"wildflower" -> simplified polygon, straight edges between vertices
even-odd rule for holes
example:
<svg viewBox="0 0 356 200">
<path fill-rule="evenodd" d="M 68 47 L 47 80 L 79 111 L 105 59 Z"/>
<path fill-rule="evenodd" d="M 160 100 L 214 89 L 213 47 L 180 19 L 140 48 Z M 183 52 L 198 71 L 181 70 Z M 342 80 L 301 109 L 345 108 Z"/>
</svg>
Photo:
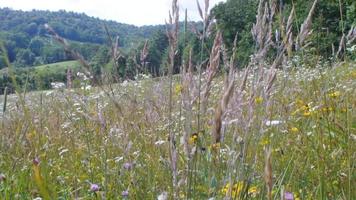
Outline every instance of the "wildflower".
<svg viewBox="0 0 356 200">
<path fill-rule="evenodd" d="M 232 196 L 234 197 L 239 196 L 244 186 L 243 182 L 241 181 L 235 184 L 234 185 L 232 189 Z"/>
<path fill-rule="evenodd" d="M 261 140 L 260 145 L 262 146 L 266 146 L 266 145 L 270 144 L 270 139 L 267 137 L 265 137 L 265 138 Z"/>
<path fill-rule="evenodd" d="M 248 189 L 248 194 L 253 196 L 257 194 L 258 192 L 258 188 L 255 186 L 253 186 Z"/>
<path fill-rule="evenodd" d="M 121 195 L 123 195 L 121 196 L 125 198 L 129 196 L 129 191 L 127 190 L 123 191 L 122 191 Z"/>
<path fill-rule="evenodd" d="M 100 189 L 99 185 L 95 184 L 90 184 L 90 191 L 92 192 L 96 192 L 100 190 Z"/>
<path fill-rule="evenodd" d="M 238 197 L 243 189 L 244 185 L 245 184 L 241 181 L 238 181 L 240 182 L 234 184 L 232 187 L 232 197 Z M 229 190 L 230 186 L 229 182 L 228 184 L 226 184 L 224 188 L 221 191 L 223 194 L 228 195 Z"/>
<path fill-rule="evenodd" d="M 167 200 L 168 198 L 168 193 L 166 192 L 164 192 L 160 194 L 157 198 L 157 200 Z"/>
<path fill-rule="evenodd" d="M 181 84 L 177 84 L 175 87 L 175 92 L 176 94 L 180 94 L 182 92 L 183 88 Z"/>
<path fill-rule="evenodd" d="M 336 98 L 340 96 L 342 94 L 338 91 L 334 91 L 336 92 L 329 93 L 329 97 L 334 98 Z"/>
<path fill-rule="evenodd" d="M 6 180 L 6 176 L 5 175 L 1 173 L 0 176 L 0 183 Z"/>
<path fill-rule="evenodd" d="M 332 107 L 325 107 L 321 109 L 323 110 L 321 111 L 326 112 L 330 112 L 334 110 Z"/>
<path fill-rule="evenodd" d="M 165 143 L 165 141 L 163 140 L 159 140 L 154 143 L 156 144 L 154 145 L 159 146 Z"/>
<path fill-rule="evenodd" d="M 189 139 L 189 143 L 191 144 L 195 144 L 198 140 L 198 134 L 197 133 L 193 133 Z"/>
<path fill-rule="evenodd" d="M 285 200 L 294 200 L 294 196 L 293 193 L 289 192 L 285 192 L 284 197 Z"/>
<path fill-rule="evenodd" d="M 38 164 L 39 166 L 40 161 L 38 157 L 35 157 L 33 160 L 33 164 L 37 166 Z"/>
<path fill-rule="evenodd" d="M 270 121 L 266 121 L 265 125 L 267 126 L 271 126 L 278 125 L 284 123 L 284 121 L 274 120 Z"/>
<path fill-rule="evenodd" d="M 309 111 L 305 111 L 303 114 L 303 116 L 307 117 L 311 116 L 311 112 Z"/>
<path fill-rule="evenodd" d="M 131 170 L 133 166 L 132 163 L 126 162 L 127 163 L 124 163 L 123 167 L 125 168 L 123 169 L 130 170 Z"/>
<path fill-rule="evenodd" d="M 299 132 L 299 129 L 297 127 L 293 127 L 289 130 L 293 133 L 295 133 Z"/>
<path fill-rule="evenodd" d="M 255 99 L 255 103 L 258 104 L 264 103 L 263 102 L 263 98 L 261 97 L 256 97 Z"/>
</svg>

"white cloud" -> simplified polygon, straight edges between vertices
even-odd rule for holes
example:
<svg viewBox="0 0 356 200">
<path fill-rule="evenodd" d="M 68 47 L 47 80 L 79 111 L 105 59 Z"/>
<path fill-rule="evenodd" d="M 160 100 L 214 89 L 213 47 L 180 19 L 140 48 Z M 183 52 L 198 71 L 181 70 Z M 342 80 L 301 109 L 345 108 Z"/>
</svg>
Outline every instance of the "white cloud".
<svg viewBox="0 0 356 200">
<path fill-rule="evenodd" d="M 114 20 L 119 22 L 140 25 L 163 24 L 168 17 L 168 12 L 171 6 L 171 0 L 59 0 L 61 1 L 53 0 L 1 0 L 0 7 L 9 7 L 14 9 L 29 10 L 35 9 L 40 10 L 50 10 L 52 11 L 63 10 L 78 12 L 83 12 L 88 15 L 105 19 Z M 197 9 L 196 0 L 180 0 L 179 3 L 182 14 L 186 8 L 188 10 L 189 20 L 199 20 L 199 15 Z M 210 0 L 211 7 L 219 2 L 227 0 Z M 200 0 L 201 4 L 203 4 L 204 0 Z"/>
</svg>

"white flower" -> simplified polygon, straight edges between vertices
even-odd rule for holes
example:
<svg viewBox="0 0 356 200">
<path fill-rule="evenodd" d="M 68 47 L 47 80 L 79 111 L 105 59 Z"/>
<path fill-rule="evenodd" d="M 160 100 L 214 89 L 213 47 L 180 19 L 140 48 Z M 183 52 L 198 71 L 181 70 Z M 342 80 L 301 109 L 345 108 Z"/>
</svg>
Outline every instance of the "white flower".
<svg viewBox="0 0 356 200">
<path fill-rule="evenodd" d="M 51 85 L 52 88 L 55 89 L 60 89 L 65 88 L 66 85 L 62 82 L 52 82 Z"/>
<path fill-rule="evenodd" d="M 165 141 L 163 140 L 159 140 L 155 142 L 155 145 L 159 146 L 165 143 Z"/>
<path fill-rule="evenodd" d="M 122 155 L 121 157 L 118 157 L 114 158 L 116 164 L 117 163 L 118 163 L 123 160 L 123 159 Z"/>
<path fill-rule="evenodd" d="M 278 125 L 284 123 L 284 121 L 277 120 L 273 120 L 271 121 L 266 121 L 265 125 L 268 126 L 273 126 Z"/>
<path fill-rule="evenodd" d="M 167 200 L 168 198 L 168 193 L 166 192 L 164 192 L 160 194 L 157 198 L 157 200 Z"/>
</svg>

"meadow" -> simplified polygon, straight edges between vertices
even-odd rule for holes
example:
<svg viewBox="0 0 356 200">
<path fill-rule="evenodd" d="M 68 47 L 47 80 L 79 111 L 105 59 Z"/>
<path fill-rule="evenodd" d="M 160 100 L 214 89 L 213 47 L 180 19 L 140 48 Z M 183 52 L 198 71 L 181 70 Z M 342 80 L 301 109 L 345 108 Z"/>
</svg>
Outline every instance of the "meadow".
<svg viewBox="0 0 356 200">
<path fill-rule="evenodd" d="M 292 193 L 296 199 L 353 199 L 355 195 L 355 127 L 355 105 L 356 71 L 355 62 L 333 68 L 293 69 L 286 71 L 278 71 L 277 80 L 270 92 L 270 96 L 265 96 L 263 84 L 256 88 L 255 79 L 252 72 L 248 76 L 245 90 L 239 92 L 236 88 L 222 120 L 222 140 L 218 143 L 212 142 L 211 135 L 214 122 L 213 105 L 216 105 L 223 90 L 223 79 L 216 80 L 212 86 L 212 93 L 200 132 L 197 131 L 195 105 L 188 111 L 184 104 L 187 86 L 178 82 L 174 83 L 172 125 L 176 138 L 178 183 L 177 187 L 179 198 L 206 199 L 211 198 L 220 199 L 231 194 L 234 199 L 265 199 L 267 191 L 265 184 L 266 148 L 271 150 L 269 157 L 273 182 L 272 196 L 277 199 L 286 192 Z M 170 162 L 168 99 L 168 88 L 167 79 L 156 81 L 148 79 L 118 85 L 114 91 L 116 104 L 102 92 L 95 88 L 88 90 L 56 91 L 28 94 L 24 108 L 15 104 L 15 96 L 10 96 L 7 110 L 3 115 L 1 130 L 1 175 L 0 192 L 2 199 L 33 199 L 39 196 L 49 199 L 154 199 L 161 194 L 171 196 L 174 192 Z M 242 84 L 243 79 L 242 75 L 236 77 L 237 86 Z M 186 135 L 188 126 L 192 131 Z"/>
<path fill-rule="evenodd" d="M 271 47 L 272 21 L 265 20 L 267 15 L 273 17 L 272 8 L 261 4 L 252 33 L 258 45 L 249 65 L 243 69 L 235 69 L 235 54 L 227 55 L 223 45 L 221 32 L 217 31 L 207 64 L 192 64 L 192 50 L 182 64 L 179 74 L 173 75 L 177 45 L 179 12 L 177 1 L 173 1 L 167 31 L 170 45 L 167 76 L 152 79 L 146 76 L 137 76 L 136 80 L 127 80 L 119 84 L 108 84 L 89 87 L 92 83 L 87 63 L 73 51 L 86 71 L 79 77 L 85 87 L 73 89 L 61 89 L 1 96 L 3 109 L 0 128 L 0 199 L 160 199 L 267 199 L 296 200 L 333 199 L 352 200 L 356 198 L 356 110 L 356 61 L 331 62 L 320 59 L 308 59 L 307 55 L 302 53 L 304 40 L 310 31 L 307 26 L 303 27 L 295 42 L 302 48 L 289 58 L 290 40 L 281 40 L 275 58 L 268 58 L 267 53 Z M 208 4 L 205 13 L 201 11 L 204 27 L 202 47 L 208 26 Z M 291 27 L 287 27 L 285 36 L 290 38 Z M 55 37 L 66 46 L 62 39 L 54 33 Z"/>
</svg>

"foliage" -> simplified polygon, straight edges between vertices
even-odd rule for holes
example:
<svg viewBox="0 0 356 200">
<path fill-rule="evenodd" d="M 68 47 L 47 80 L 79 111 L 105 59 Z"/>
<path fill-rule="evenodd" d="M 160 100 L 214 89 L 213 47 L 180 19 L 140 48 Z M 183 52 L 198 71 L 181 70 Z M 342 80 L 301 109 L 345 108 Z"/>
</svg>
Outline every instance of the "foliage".
<svg viewBox="0 0 356 200">
<path fill-rule="evenodd" d="M 23 89 L 27 91 L 34 90 L 44 90 L 51 89 L 51 82 L 66 82 L 66 69 L 73 69 L 73 78 L 75 78 L 75 73 L 80 70 L 80 64 L 76 61 L 67 61 L 63 62 L 38 66 L 30 68 L 16 68 L 15 72 L 14 72 L 17 82 Z M 2 94 L 4 88 L 7 87 L 9 88 L 9 92 L 14 93 L 14 88 L 10 76 L 7 68 L 0 70 L 0 94 Z"/>
<path fill-rule="evenodd" d="M 85 15 L 72 12 L 61 11 L 55 12 L 34 10 L 26 12 L 13 10 L 6 8 L 0 8 L 0 17 L 1 21 L 0 28 L 0 38 L 6 42 L 6 46 L 9 52 L 9 56 L 10 62 L 15 62 L 19 67 L 51 63 L 69 60 L 70 58 L 63 55 L 59 56 L 55 49 L 58 45 L 52 42 L 43 24 L 49 24 L 61 36 L 72 42 L 75 47 L 85 58 L 89 60 L 93 57 L 100 46 L 108 43 L 108 37 L 103 25 L 104 24 L 108 26 L 111 36 L 120 36 L 119 45 L 125 49 L 134 48 L 139 42 L 149 37 L 157 30 L 164 30 L 164 26 L 146 26 L 138 27 L 131 25 L 119 23 L 112 21 L 107 21 Z M 33 57 L 41 57 L 43 54 L 47 57 L 36 59 L 37 63 Z"/>
<path fill-rule="evenodd" d="M 356 11 L 356 3 L 351 0 L 340 1 L 334 0 L 319 0 L 314 15 L 312 19 L 313 25 L 312 29 L 313 31 L 309 40 L 310 43 L 308 47 L 311 51 L 309 53 L 326 58 L 329 58 L 337 49 L 343 32 L 347 34 L 351 27 L 356 25 L 355 21 Z M 237 34 L 238 44 L 237 52 L 238 54 L 238 60 L 241 66 L 243 66 L 250 61 L 248 56 L 254 51 L 254 45 L 250 33 L 251 27 L 255 20 L 255 16 L 259 0 L 229 0 L 225 3 L 221 3 L 213 9 L 213 13 L 217 21 L 219 28 L 223 30 L 226 45 L 231 48 L 236 34 Z M 296 0 L 286 0 L 284 1 L 275 1 L 278 9 L 278 20 L 283 21 L 287 20 L 293 5 L 295 6 L 295 23 L 293 23 L 293 35 L 297 35 L 300 28 L 306 17 L 313 2 L 314 1 Z M 274 29 L 280 31 L 280 24 L 276 23 Z M 340 12 L 341 7 L 342 17 Z M 340 2 L 342 3 L 340 7 Z"/>
</svg>

